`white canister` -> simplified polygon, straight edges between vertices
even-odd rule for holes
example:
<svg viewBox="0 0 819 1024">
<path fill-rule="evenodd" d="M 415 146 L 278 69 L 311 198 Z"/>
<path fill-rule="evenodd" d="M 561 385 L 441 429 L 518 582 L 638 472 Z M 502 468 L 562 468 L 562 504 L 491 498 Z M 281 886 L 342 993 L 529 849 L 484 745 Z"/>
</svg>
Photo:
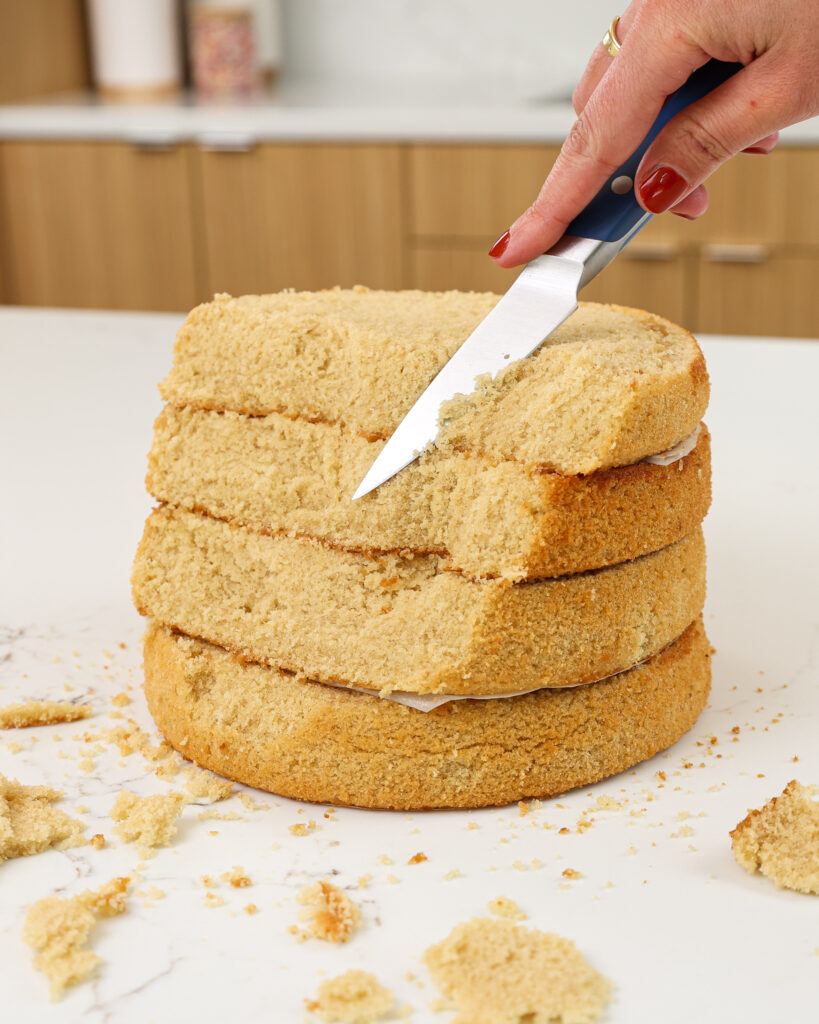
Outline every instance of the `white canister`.
<svg viewBox="0 0 819 1024">
<path fill-rule="evenodd" d="M 111 98 L 140 99 L 172 94 L 180 89 L 182 77 L 179 10 L 177 0 L 87 0 L 91 42 L 94 81 L 100 93 Z"/>
</svg>

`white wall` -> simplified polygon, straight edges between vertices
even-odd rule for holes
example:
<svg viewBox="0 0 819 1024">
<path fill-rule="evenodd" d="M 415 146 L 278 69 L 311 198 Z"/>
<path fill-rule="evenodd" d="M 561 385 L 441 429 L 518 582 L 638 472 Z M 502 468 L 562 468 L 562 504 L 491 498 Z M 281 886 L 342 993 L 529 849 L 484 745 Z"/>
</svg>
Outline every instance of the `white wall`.
<svg viewBox="0 0 819 1024">
<path fill-rule="evenodd" d="M 381 0 L 282 0 L 286 73 L 291 76 L 342 78 L 347 81 L 392 83 L 416 80 L 427 91 L 436 84 L 448 90 L 474 84 L 483 96 L 497 92 L 499 98 L 568 97 L 594 46 L 604 34 L 613 11 L 610 0 Z"/>
</svg>

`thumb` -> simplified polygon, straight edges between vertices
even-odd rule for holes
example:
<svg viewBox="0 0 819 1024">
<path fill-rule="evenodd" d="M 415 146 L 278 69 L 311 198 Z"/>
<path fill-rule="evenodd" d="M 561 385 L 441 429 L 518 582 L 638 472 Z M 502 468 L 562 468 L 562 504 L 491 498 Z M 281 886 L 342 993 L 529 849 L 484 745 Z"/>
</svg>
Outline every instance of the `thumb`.
<svg viewBox="0 0 819 1024">
<path fill-rule="evenodd" d="M 636 174 L 636 193 L 640 203 L 647 211 L 656 214 L 669 210 L 698 186 L 725 161 L 793 120 L 793 85 L 787 83 L 776 61 L 767 54 L 742 69 L 711 93 L 677 114 L 661 131 L 645 153 Z"/>
</svg>

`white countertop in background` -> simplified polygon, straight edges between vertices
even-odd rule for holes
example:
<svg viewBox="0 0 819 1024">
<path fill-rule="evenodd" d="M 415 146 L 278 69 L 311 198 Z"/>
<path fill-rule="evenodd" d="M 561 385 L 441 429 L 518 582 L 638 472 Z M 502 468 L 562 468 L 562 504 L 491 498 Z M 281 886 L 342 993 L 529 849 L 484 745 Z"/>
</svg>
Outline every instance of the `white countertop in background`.
<svg viewBox="0 0 819 1024">
<path fill-rule="evenodd" d="M 568 98 L 550 95 L 502 98 L 496 90 L 484 89 L 473 80 L 461 86 L 427 84 L 421 81 L 378 85 L 317 81 L 285 81 L 273 92 L 243 103 L 207 103 L 189 96 L 167 102 L 146 104 L 101 103 L 93 94 L 67 94 L 24 104 L 0 106 L 0 139 L 84 139 L 123 140 L 142 145 L 168 145 L 186 140 L 213 147 L 240 147 L 263 141 L 438 142 L 561 143 L 575 119 Z M 819 144 L 819 117 L 783 130 L 782 143 L 795 146 Z"/>
<path fill-rule="evenodd" d="M 819 783 L 819 484 L 817 477 L 819 342 L 703 338 L 714 390 L 707 420 L 714 438 L 714 505 L 706 523 L 709 562 L 706 625 L 715 650 L 712 700 L 694 729 L 670 750 L 633 771 L 549 802 L 522 818 L 517 807 L 469 812 L 390 813 L 340 809 L 330 821 L 322 808 L 254 792 L 266 810 L 249 811 L 234 797 L 216 807 L 238 820 L 199 822 L 197 806 L 186 807 L 177 840 L 144 865 L 141 887 L 160 886 L 167 897 L 148 907 L 135 895 L 126 914 L 99 924 L 90 944 L 105 960 L 96 977 L 53 1005 L 20 937 L 25 905 L 54 892 L 70 895 L 136 868 L 139 854 L 113 837 L 107 811 L 122 786 L 144 793 L 181 789 L 144 773 L 140 755 L 103 754 L 89 775 L 78 770 L 76 733 L 109 723 L 109 697 L 131 683 L 135 702 L 125 710 L 150 729 L 140 692 L 140 621 L 130 604 L 128 570 L 150 502 L 143 490 L 145 459 L 159 402 L 155 384 L 168 370 L 177 315 L 0 310 L 0 704 L 27 698 L 90 695 L 96 716 L 85 723 L 0 733 L 0 773 L 65 790 L 60 806 L 109 838 L 107 848 L 54 851 L 0 864 L 0 967 L 3 1021 L 22 1023 L 300 1022 L 321 980 L 355 966 L 371 970 L 415 1011 L 413 1022 L 449 1021 L 427 1009 L 438 993 L 418 959 L 425 948 L 501 894 L 517 901 L 533 926 L 569 937 L 617 989 L 604 1024 L 804 1024 L 815 1019 L 819 996 L 819 905 L 815 898 L 777 890 L 766 879 L 747 875 L 732 859 L 728 833 L 750 806 L 759 806 L 792 779 Z M 297 920 L 296 894 L 308 881 L 330 876 L 362 903 L 364 926 L 346 946 L 296 941 L 287 929 Z M 227 904 L 207 909 L 201 874 L 218 875 L 238 863 L 252 877 L 251 889 L 218 888 Z M 601 794 L 629 802 L 623 811 L 593 811 L 594 826 L 579 835 L 576 820 Z M 314 818 L 321 828 L 307 837 L 292 836 L 287 826 Z M 410 867 L 406 861 L 421 850 L 429 860 Z M 566 883 L 563 869 L 579 870 L 583 877 Z M 251 918 L 240 909 L 251 900 L 260 910 Z M 457 866 L 462 877 L 443 880 Z"/>
</svg>

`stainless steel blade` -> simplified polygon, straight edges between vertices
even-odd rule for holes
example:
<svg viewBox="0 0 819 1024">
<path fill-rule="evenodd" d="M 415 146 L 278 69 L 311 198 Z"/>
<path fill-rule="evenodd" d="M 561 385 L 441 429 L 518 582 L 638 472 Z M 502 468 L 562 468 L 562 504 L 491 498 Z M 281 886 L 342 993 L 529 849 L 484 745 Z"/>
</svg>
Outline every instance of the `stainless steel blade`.
<svg viewBox="0 0 819 1024">
<path fill-rule="evenodd" d="M 488 374 L 492 377 L 512 363 L 528 356 L 577 308 L 577 291 L 602 270 L 651 217 L 647 213 L 627 236 L 615 243 L 566 236 L 546 254 L 536 258 L 527 265 L 507 292 L 440 371 L 403 419 L 355 491 L 353 501 L 364 496 L 411 463 L 438 434 L 440 406 L 458 394 L 470 395 L 476 388 L 476 378 Z"/>
</svg>

